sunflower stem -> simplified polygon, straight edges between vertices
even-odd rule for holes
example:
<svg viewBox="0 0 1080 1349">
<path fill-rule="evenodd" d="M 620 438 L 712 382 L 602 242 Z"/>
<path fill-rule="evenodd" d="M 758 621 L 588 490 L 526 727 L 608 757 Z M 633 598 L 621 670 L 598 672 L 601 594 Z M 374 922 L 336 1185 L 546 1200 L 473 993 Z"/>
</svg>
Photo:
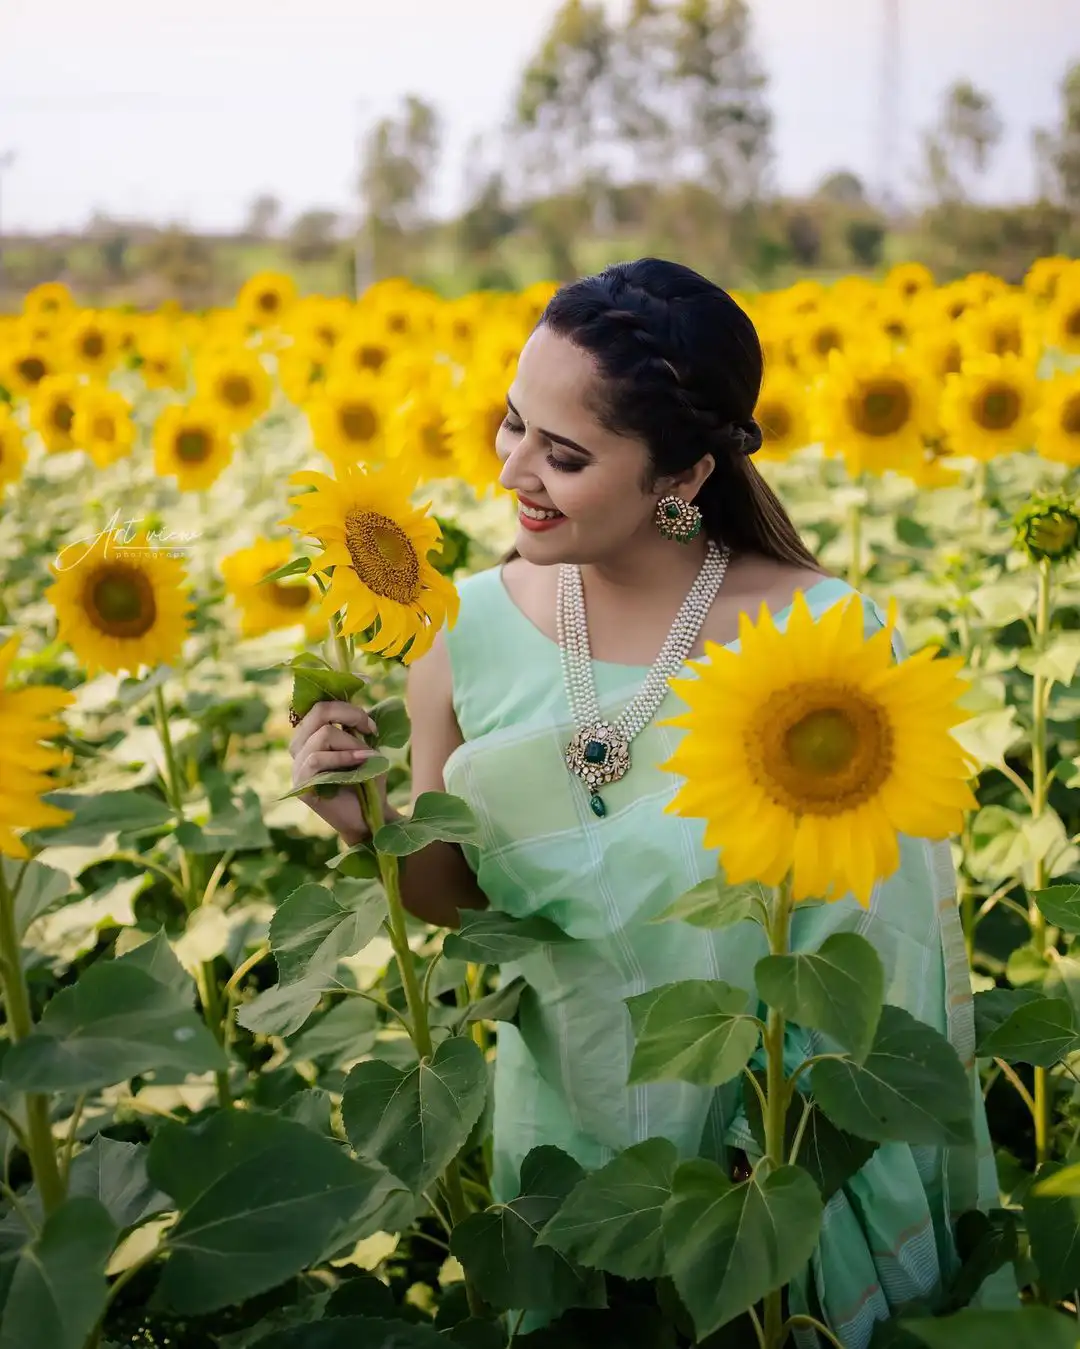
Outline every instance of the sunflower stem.
<svg viewBox="0 0 1080 1349">
<path fill-rule="evenodd" d="M 0 867 L 0 984 L 7 1021 L 9 1039 L 15 1044 L 33 1031 L 32 1011 L 21 957 L 14 898 Z M 49 1097 L 28 1092 L 25 1096 L 26 1128 L 23 1135 L 34 1179 L 46 1216 L 64 1201 L 65 1186 L 59 1169 L 56 1146 L 49 1119 Z"/>
<path fill-rule="evenodd" d="M 1032 692 L 1032 783 L 1031 812 L 1033 820 L 1039 821 L 1047 806 L 1047 718 L 1048 682 L 1045 675 L 1034 673 Z M 1047 1068 L 1036 1067 L 1034 1071 L 1035 1137 L 1037 1164 L 1041 1165 L 1049 1156 L 1052 1102 Z M 1035 624 L 1036 647 L 1039 655 L 1045 648 L 1050 628 L 1052 591 L 1050 559 L 1044 558 L 1038 562 L 1038 585 Z M 1044 915 L 1033 897 L 1046 883 L 1046 858 L 1040 854 L 1034 859 L 1032 895 L 1029 899 L 1029 919 L 1033 945 L 1040 954 L 1045 953 L 1047 942 L 1047 927 Z"/>
<path fill-rule="evenodd" d="M 792 1084 L 786 1080 L 784 1070 L 785 1017 L 778 1009 L 770 1006 L 764 1040 L 766 1064 L 765 1155 L 772 1170 L 785 1164 L 785 1125 Z M 775 892 L 768 929 L 770 955 L 788 955 L 791 913 L 793 905 L 792 878 L 790 872 Z M 786 1337 L 783 1315 L 783 1288 L 769 1292 L 764 1301 L 764 1349 L 779 1349 Z"/>
</svg>

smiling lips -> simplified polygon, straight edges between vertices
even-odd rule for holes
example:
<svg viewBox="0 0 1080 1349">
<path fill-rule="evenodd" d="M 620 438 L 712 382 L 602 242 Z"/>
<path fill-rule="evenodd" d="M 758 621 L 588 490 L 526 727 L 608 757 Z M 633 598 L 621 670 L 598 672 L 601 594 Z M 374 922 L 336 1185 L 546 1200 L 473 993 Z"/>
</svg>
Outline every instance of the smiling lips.
<svg viewBox="0 0 1080 1349">
<path fill-rule="evenodd" d="M 556 526 L 566 519 L 562 513 L 552 509 L 542 507 L 530 501 L 526 498 L 518 496 L 519 520 L 523 528 L 533 532 L 540 532 L 548 530 Z"/>
</svg>

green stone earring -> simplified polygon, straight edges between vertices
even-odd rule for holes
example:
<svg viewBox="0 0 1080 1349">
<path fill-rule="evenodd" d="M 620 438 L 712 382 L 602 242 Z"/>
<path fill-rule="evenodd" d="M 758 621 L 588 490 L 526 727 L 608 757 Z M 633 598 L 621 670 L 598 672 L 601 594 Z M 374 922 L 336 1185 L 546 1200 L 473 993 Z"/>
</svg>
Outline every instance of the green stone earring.
<svg viewBox="0 0 1080 1349">
<path fill-rule="evenodd" d="M 696 505 L 672 494 L 664 497 L 658 502 L 654 519 L 657 529 L 663 537 L 683 543 L 688 543 L 700 534 L 702 527 L 702 513 Z"/>
</svg>

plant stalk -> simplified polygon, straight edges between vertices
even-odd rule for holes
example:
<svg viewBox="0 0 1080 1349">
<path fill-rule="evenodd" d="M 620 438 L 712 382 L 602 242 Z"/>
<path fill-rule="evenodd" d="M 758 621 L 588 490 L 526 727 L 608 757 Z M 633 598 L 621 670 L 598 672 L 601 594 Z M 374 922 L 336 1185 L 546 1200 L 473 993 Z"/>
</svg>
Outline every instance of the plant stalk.
<svg viewBox="0 0 1080 1349">
<path fill-rule="evenodd" d="M 30 1001 L 20 956 L 20 943 L 15 917 L 15 901 L 0 867 L 0 982 L 11 1042 L 17 1043 L 32 1032 L 33 1023 Z M 28 1092 L 25 1096 L 26 1129 L 25 1141 L 31 1168 L 46 1216 L 64 1201 L 65 1187 L 59 1169 L 56 1145 L 51 1129 L 48 1096 Z"/>
<path fill-rule="evenodd" d="M 765 1153 L 770 1170 L 782 1167 L 785 1163 L 785 1124 L 792 1086 L 785 1078 L 784 1062 L 785 1018 L 777 1008 L 769 1007 L 764 1041 L 766 1064 Z M 788 955 L 791 913 L 793 908 L 792 879 L 790 872 L 775 892 L 775 900 L 769 916 L 768 933 L 770 955 Z M 783 1289 L 776 1289 L 768 1294 L 764 1301 L 764 1349 L 779 1349 L 788 1335 L 783 1314 Z"/>
<path fill-rule="evenodd" d="M 1047 677 L 1036 672 L 1033 676 L 1032 699 L 1032 792 L 1031 811 L 1033 820 L 1039 821 L 1047 805 Z M 1052 1106 L 1048 1069 L 1036 1066 L 1033 1071 L 1036 1161 L 1039 1166 L 1049 1158 Z M 1050 629 L 1051 607 L 1051 562 L 1045 558 L 1038 563 L 1038 583 L 1035 628 L 1037 654 L 1042 655 Z M 1045 953 L 1047 941 L 1047 920 L 1033 897 L 1029 897 L 1029 920 L 1033 947 L 1041 954 Z M 1046 865 L 1044 856 L 1034 858 L 1033 895 L 1046 885 Z"/>
</svg>

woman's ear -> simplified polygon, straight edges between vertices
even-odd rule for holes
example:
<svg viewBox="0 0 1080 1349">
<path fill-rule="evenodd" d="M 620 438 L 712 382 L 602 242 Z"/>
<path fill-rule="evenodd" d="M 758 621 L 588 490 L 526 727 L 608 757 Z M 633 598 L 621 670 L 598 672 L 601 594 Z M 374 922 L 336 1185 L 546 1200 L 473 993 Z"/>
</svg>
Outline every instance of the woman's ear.
<svg viewBox="0 0 1080 1349">
<path fill-rule="evenodd" d="M 657 481 L 655 489 L 660 497 L 674 492 L 688 501 L 692 501 L 699 493 L 704 483 L 716 468 L 716 462 L 712 454 L 707 454 L 690 468 L 679 473 L 665 476 Z"/>
</svg>

